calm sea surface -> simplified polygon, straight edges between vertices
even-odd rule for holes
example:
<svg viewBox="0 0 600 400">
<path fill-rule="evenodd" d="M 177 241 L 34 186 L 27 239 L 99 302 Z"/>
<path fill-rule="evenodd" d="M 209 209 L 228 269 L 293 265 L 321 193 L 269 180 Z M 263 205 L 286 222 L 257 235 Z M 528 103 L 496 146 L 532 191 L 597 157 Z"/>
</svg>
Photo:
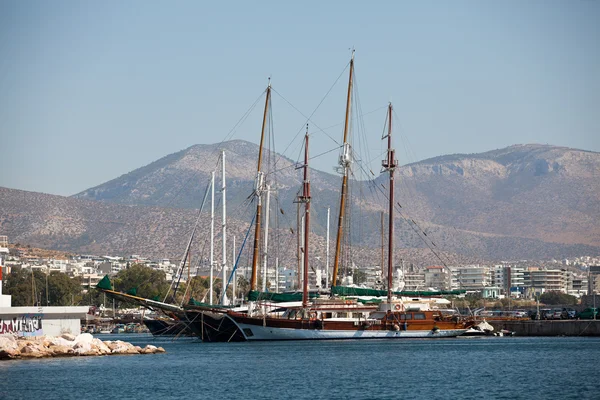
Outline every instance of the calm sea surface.
<svg viewBox="0 0 600 400">
<path fill-rule="evenodd" d="M 7 361 L 0 363 L 0 399 L 221 399 L 523 399 L 600 399 L 600 338 L 525 338 L 513 337 L 467 338 L 432 340 L 394 340 L 206 344 L 190 339 L 156 339 L 149 335 L 96 335 L 103 340 L 124 340 L 139 345 L 152 344 L 165 347 L 167 354 Z"/>
</svg>

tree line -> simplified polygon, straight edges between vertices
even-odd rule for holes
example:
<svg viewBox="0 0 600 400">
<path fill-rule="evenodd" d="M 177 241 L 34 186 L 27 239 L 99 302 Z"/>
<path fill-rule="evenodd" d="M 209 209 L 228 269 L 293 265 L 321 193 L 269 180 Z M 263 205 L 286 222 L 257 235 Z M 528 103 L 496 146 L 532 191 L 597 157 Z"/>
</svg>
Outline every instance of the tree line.
<svg viewBox="0 0 600 400">
<path fill-rule="evenodd" d="M 88 284 L 80 277 L 71 278 L 65 273 L 54 271 L 48 274 L 38 270 L 26 270 L 18 266 L 12 268 L 11 273 L 4 276 L 3 286 L 3 292 L 12 296 L 12 306 L 69 306 L 84 305 L 100 307 L 102 305 L 106 306 L 103 292 Z M 140 297 L 162 301 L 170 291 L 167 301 L 180 304 L 192 298 L 198 301 L 208 301 L 210 284 L 208 277 L 197 276 L 193 277 L 187 282 L 181 282 L 174 299 L 170 284 L 166 279 L 166 273 L 140 264 L 134 264 L 118 272 L 111 280 L 115 291 L 134 294 Z M 221 297 L 223 285 L 221 279 L 216 279 L 213 285 L 213 300 L 218 301 Z M 246 293 L 248 289 L 248 282 L 241 276 L 238 280 L 238 293 Z M 227 293 L 230 297 L 232 290 L 230 286 Z M 120 304 L 120 306 L 126 307 L 130 304 Z"/>
</svg>

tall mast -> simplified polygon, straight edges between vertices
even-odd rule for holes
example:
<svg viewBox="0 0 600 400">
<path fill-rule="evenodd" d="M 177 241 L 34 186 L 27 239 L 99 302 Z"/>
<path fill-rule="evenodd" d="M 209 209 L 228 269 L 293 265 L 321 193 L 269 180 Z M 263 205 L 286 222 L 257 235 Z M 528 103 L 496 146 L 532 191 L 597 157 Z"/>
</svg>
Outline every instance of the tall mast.
<svg viewBox="0 0 600 400">
<path fill-rule="evenodd" d="M 265 130 L 267 122 L 267 118 L 270 99 L 271 90 L 270 77 L 269 82 L 266 92 L 266 96 L 261 133 L 261 137 L 259 149 L 257 172 L 255 186 L 255 190 L 257 197 L 257 208 L 255 220 L 255 230 L 253 254 L 252 271 L 250 285 L 250 290 L 255 292 L 257 281 L 257 268 L 259 257 L 259 246 L 261 229 L 262 207 L 262 202 L 261 198 L 262 194 L 263 186 L 262 157 Z"/>
<path fill-rule="evenodd" d="M 222 150 L 222 288 L 223 292 L 222 299 L 222 303 L 223 305 L 227 304 L 226 287 L 227 280 L 226 269 L 226 227 L 226 186 L 225 163 L 225 152 L 226 151 Z"/>
<path fill-rule="evenodd" d="M 214 191 L 215 173 L 216 172 L 212 171 L 211 178 L 211 217 L 210 240 L 210 271 L 209 294 L 209 298 L 210 304 L 213 304 L 213 284 L 214 276 L 213 278 L 214 270 L 214 216 L 214 210 L 215 198 Z"/>
<path fill-rule="evenodd" d="M 237 268 L 233 273 L 233 278 L 232 299 L 232 304 L 235 305 L 236 296 L 237 282 Z M 235 239 L 235 235 L 233 235 L 232 238 L 232 271 L 234 267 L 235 269 L 236 257 L 236 250 Z"/>
<path fill-rule="evenodd" d="M 329 287 L 329 273 L 330 251 L 330 207 L 328 207 L 327 210 L 327 223 L 326 244 L 326 272 L 325 277 L 326 281 L 325 288 Z"/>
<path fill-rule="evenodd" d="M 348 176 L 348 172 L 351 161 L 350 148 L 348 141 L 349 120 L 351 105 L 352 84 L 354 65 L 354 51 L 353 49 L 350 64 L 349 81 L 347 95 L 347 99 L 345 119 L 343 143 L 343 150 L 339 160 L 339 164 L 343 172 L 342 185 L 340 200 L 339 217 L 335 253 L 334 266 L 331 283 L 332 287 L 336 286 L 340 259 L 341 243 L 343 231 L 344 216 L 347 192 Z"/>
<path fill-rule="evenodd" d="M 266 196 L 267 196 L 266 200 L 265 221 L 265 232 L 264 236 L 263 257 L 263 273 L 262 292 L 266 291 L 267 275 L 267 266 L 268 244 L 269 222 L 270 196 L 270 186 L 268 183 L 266 186 Z"/>
<path fill-rule="evenodd" d="M 309 229 L 310 205 L 310 184 L 308 170 L 308 147 L 309 143 L 308 130 L 308 126 L 305 138 L 305 153 L 303 170 L 304 168 L 303 192 L 301 196 L 299 196 L 299 202 L 305 203 L 304 228 L 304 233 L 303 274 L 303 296 L 302 305 L 305 309 L 307 307 L 309 298 L 308 293 L 308 275 L 309 235 L 310 227 Z"/>
<path fill-rule="evenodd" d="M 297 244 L 296 253 L 297 263 L 296 284 L 296 288 L 299 290 L 301 286 L 302 267 L 301 248 L 301 224 L 300 207 L 300 203 L 298 202 L 297 206 L 297 210 L 296 232 Z"/>
<path fill-rule="evenodd" d="M 387 299 L 388 303 L 391 303 L 392 294 L 393 262 L 393 236 L 394 226 L 393 222 L 394 198 L 394 171 L 397 165 L 397 161 L 395 158 L 395 151 L 392 147 L 392 104 L 390 103 L 388 107 L 388 132 L 387 136 L 388 142 L 387 155 L 387 159 L 382 162 L 383 169 L 389 171 L 389 212 L 388 223 L 389 221 L 388 232 L 389 237 L 388 240 L 388 287 Z"/>
<path fill-rule="evenodd" d="M 276 281 L 275 293 L 279 293 L 279 260 L 277 256 L 275 259 L 275 283 Z"/>
<path fill-rule="evenodd" d="M 380 228 L 381 236 L 381 269 L 382 279 L 385 275 L 385 258 L 384 253 L 385 255 L 384 247 L 385 249 L 384 230 L 384 212 L 382 211 L 380 217 L 381 215 L 381 230 Z"/>
</svg>

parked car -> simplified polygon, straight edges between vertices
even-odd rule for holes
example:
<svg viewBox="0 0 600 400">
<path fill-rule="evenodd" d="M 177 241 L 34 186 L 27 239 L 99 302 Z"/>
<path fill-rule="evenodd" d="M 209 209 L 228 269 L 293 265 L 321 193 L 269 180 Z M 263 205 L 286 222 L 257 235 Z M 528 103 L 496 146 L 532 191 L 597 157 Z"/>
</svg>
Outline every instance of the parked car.
<svg viewBox="0 0 600 400">
<path fill-rule="evenodd" d="M 525 318 L 529 316 L 527 311 L 521 310 L 517 310 L 512 314 L 517 318 Z"/>
<path fill-rule="evenodd" d="M 576 316 L 576 312 L 574 309 L 570 308 L 563 308 L 562 311 L 562 318 L 565 319 L 574 319 Z"/>
<path fill-rule="evenodd" d="M 552 315 L 551 319 L 562 319 L 563 313 L 563 309 L 559 308 L 556 308 L 552 310 Z"/>
<path fill-rule="evenodd" d="M 547 320 L 550 319 L 554 319 L 554 310 L 550 309 L 543 309 L 542 308 L 541 313 L 542 318 Z"/>
<path fill-rule="evenodd" d="M 578 314 L 578 318 L 583 319 L 593 319 L 594 317 L 598 318 L 597 313 L 598 315 L 598 309 L 596 308 L 595 308 L 590 307 L 586 308 Z"/>
</svg>

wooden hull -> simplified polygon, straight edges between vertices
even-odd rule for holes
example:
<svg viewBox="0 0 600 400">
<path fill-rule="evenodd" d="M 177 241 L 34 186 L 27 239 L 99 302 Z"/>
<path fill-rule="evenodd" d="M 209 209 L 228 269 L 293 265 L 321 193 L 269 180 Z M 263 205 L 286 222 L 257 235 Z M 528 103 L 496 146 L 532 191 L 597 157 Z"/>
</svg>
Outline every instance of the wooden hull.
<svg viewBox="0 0 600 400">
<path fill-rule="evenodd" d="M 443 338 L 461 336 L 467 329 L 464 323 L 459 323 L 440 321 L 411 321 L 405 324 L 374 320 L 339 319 L 323 320 L 290 320 L 275 318 L 250 317 L 245 315 L 230 312 L 227 316 L 238 327 L 245 340 L 252 341 L 279 340 L 329 340 L 352 339 L 391 339 L 414 338 Z"/>
</svg>

